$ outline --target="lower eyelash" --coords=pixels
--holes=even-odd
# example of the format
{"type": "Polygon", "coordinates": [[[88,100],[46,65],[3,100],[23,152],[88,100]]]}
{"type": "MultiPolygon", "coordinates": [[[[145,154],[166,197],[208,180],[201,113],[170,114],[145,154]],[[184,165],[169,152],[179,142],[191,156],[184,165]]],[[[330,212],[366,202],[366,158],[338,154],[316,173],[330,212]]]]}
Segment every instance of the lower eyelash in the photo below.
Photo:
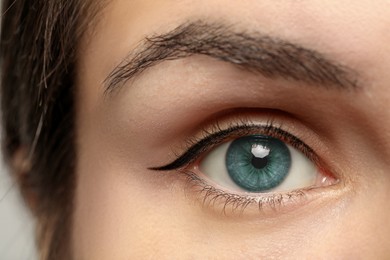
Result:
{"type": "Polygon", "coordinates": [[[197,197],[197,198],[201,203],[203,207],[211,207],[215,208],[219,206],[223,215],[227,215],[230,213],[237,214],[242,214],[246,208],[255,206],[259,212],[272,211],[278,211],[285,208],[285,204],[293,202],[297,200],[301,200],[305,199],[307,190],[295,190],[290,192],[270,194],[265,195],[260,193],[258,196],[233,194],[214,187],[208,183],[195,173],[188,170],[180,170],[180,174],[184,175],[186,178],[185,190],[192,191],[191,196],[194,191],[197,197]]]}

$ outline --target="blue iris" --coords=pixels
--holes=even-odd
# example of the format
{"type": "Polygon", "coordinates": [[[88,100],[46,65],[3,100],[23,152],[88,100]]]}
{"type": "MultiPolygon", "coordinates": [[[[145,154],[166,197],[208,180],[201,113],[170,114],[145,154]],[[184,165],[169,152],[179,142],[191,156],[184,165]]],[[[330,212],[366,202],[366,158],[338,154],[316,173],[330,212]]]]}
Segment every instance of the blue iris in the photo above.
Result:
{"type": "Polygon", "coordinates": [[[269,136],[257,135],[253,135],[240,138],[232,142],[229,147],[226,156],[226,164],[228,172],[232,180],[239,186],[247,191],[254,192],[263,192],[274,188],[281,184],[288,174],[291,166],[291,154],[286,144],[279,140],[269,136]]]}

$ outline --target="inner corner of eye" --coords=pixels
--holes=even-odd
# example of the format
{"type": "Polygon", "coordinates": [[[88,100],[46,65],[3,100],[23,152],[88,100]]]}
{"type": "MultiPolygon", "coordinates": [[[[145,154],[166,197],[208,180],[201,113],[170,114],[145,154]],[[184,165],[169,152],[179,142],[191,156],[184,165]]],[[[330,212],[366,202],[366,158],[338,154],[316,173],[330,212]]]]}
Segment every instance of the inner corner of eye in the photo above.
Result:
{"type": "Polygon", "coordinates": [[[232,141],[221,144],[210,151],[199,163],[199,170],[215,183],[223,187],[237,191],[251,192],[288,191],[306,188],[315,185],[319,173],[316,165],[300,151],[280,140],[269,136],[259,135],[251,135],[238,138],[232,141]]]}

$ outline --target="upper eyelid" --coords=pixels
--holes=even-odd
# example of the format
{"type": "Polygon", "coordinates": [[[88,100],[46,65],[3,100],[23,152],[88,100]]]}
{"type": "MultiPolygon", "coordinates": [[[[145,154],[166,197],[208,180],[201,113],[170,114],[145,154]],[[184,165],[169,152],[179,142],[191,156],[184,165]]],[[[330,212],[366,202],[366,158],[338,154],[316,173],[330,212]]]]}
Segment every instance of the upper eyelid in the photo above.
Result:
{"type": "Polygon", "coordinates": [[[202,154],[208,151],[213,147],[220,144],[229,138],[232,139],[235,137],[241,137],[245,135],[254,134],[260,131],[262,132],[257,134],[269,135],[281,139],[285,136],[288,140],[282,140],[289,143],[295,148],[299,149],[306,156],[315,163],[318,164],[319,159],[316,153],[300,139],[293,135],[283,130],[279,127],[275,127],[271,121],[264,125],[249,123],[251,124],[244,123],[241,125],[232,126],[226,129],[220,129],[218,125],[219,130],[217,130],[213,133],[206,132],[206,137],[198,141],[192,141],[193,145],[188,148],[186,152],[185,152],[172,162],[164,166],[148,168],[151,170],[164,171],[177,169],[190,164],[197,160],[202,154]]]}

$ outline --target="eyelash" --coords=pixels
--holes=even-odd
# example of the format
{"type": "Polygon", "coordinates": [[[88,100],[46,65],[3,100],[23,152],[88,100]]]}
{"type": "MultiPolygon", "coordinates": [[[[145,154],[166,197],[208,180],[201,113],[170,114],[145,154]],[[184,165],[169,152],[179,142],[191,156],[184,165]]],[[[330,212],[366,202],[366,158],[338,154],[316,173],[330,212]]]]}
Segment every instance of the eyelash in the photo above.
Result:
{"type": "Polygon", "coordinates": [[[248,120],[240,120],[239,122],[233,123],[223,130],[218,122],[212,126],[211,130],[204,130],[201,138],[194,138],[187,140],[185,152],[181,155],[176,155],[177,159],[165,166],[149,168],[156,171],[167,171],[176,170],[180,173],[186,176],[186,190],[190,189],[195,192],[200,196],[203,206],[215,205],[222,202],[222,211],[225,215],[228,207],[233,211],[243,212],[249,205],[257,205],[258,210],[263,210],[267,207],[274,210],[288,202],[295,199],[303,199],[312,188],[306,188],[289,192],[270,194],[263,193],[259,195],[249,195],[233,194],[217,188],[210,184],[191,169],[189,167],[199,161],[211,150],[215,147],[225,142],[241,137],[253,134],[258,134],[267,135],[287,143],[304,154],[308,159],[314,163],[321,173],[327,175],[318,156],[313,150],[297,137],[283,130],[281,126],[276,126],[272,120],[263,125],[254,123],[248,120]]]}

